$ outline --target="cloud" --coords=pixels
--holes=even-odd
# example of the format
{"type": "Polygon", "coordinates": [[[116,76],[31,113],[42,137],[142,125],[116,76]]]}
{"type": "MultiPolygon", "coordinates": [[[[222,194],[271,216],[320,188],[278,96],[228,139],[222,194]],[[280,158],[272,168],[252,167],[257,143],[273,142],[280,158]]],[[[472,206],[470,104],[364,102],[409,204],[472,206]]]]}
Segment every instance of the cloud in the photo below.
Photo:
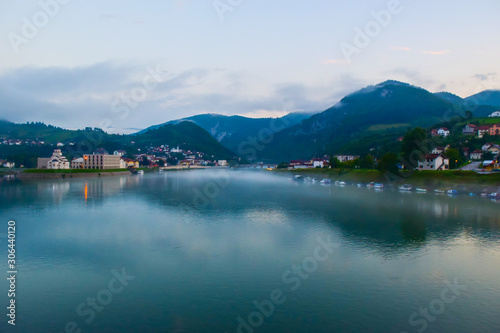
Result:
{"type": "Polygon", "coordinates": [[[497,73],[492,72],[494,73],[480,74],[475,74],[473,77],[479,80],[484,81],[490,81],[495,79],[497,75],[497,73]]]}
{"type": "Polygon", "coordinates": [[[345,59],[325,59],[324,61],[323,59],[323,64],[332,65],[349,65],[350,63],[351,62],[345,59]]]}
{"type": "Polygon", "coordinates": [[[411,51],[411,48],[407,47],[391,46],[390,48],[391,50],[402,51],[411,51]]]}
{"type": "Polygon", "coordinates": [[[176,73],[171,73],[159,67],[106,62],[87,66],[70,68],[64,67],[24,67],[8,71],[0,75],[0,118],[15,122],[40,121],[66,128],[101,127],[110,132],[131,133],[130,128],[142,128],[172,120],[203,113],[237,114],[277,116],[296,111],[322,111],[337,101],[338,89],[351,89],[353,83],[351,78],[341,77],[324,86],[308,87],[295,83],[279,84],[266,86],[248,74],[221,69],[194,68],[176,73]],[[160,78],[159,82],[143,96],[144,80],[153,69],[160,78]],[[130,98],[133,93],[140,95],[140,100],[132,101],[133,107],[125,107],[124,97],[130,98]]]}
{"type": "Polygon", "coordinates": [[[423,54],[432,55],[443,55],[448,53],[452,51],[449,50],[443,50],[439,51],[422,51],[423,54]]]}

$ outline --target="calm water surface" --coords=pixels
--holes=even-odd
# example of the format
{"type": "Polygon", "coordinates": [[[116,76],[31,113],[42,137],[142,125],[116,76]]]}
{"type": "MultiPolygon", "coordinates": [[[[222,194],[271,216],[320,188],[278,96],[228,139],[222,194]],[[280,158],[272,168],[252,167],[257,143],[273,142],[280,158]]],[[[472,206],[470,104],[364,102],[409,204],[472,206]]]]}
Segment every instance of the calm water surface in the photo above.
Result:
{"type": "MultiPolygon", "coordinates": [[[[17,290],[17,326],[12,330],[3,311],[0,332],[63,332],[75,324],[83,332],[417,332],[500,332],[500,204],[479,198],[438,196],[431,194],[376,192],[365,189],[292,183],[288,178],[261,172],[190,171],[136,176],[0,184],[0,205],[2,269],[6,276],[7,246],[7,220],[16,220],[18,273],[17,290]]],[[[3,278],[0,284],[3,308],[7,305],[7,282],[3,278]]]]}

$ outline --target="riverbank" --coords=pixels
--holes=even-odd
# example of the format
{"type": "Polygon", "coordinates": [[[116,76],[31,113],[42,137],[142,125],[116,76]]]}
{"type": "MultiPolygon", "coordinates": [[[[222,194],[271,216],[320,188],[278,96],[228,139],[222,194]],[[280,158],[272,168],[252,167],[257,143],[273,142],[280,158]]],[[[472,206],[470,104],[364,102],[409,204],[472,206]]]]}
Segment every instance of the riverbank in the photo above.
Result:
{"type": "Polygon", "coordinates": [[[488,188],[493,188],[500,187],[500,173],[488,174],[478,174],[473,171],[462,171],[458,170],[444,171],[425,171],[403,172],[397,175],[386,174],[376,170],[354,169],[321,169],[316,169],[275,170],[278,173],[283,173],[296,174],[318,178],[329,178],[334,181],[336,180],[350,182],[358,182],[362,183],[377,182],[398,186],[406,183],[429,188],[453,187],[462,186],[488,188]]]}

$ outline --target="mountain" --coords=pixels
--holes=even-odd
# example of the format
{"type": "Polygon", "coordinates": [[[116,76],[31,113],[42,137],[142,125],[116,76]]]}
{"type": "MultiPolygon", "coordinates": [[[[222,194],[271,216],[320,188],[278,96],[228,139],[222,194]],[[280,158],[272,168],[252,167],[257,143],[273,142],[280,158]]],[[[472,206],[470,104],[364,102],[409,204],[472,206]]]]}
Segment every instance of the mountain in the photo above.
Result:
{"type": "Polygon", "coordinates": [[[152,126],[144,130],[137,133],[137,134],[169,124],[176,124],[185,121],[191,122],[201,127],[211,134],[214,138],[231,151],[237,151],[240,144],[245,141],[250,137],[257,137],[261,130],[273,127],[273,124],[279,124],[279,128],[287,128],[297,124],[310,117],[313,113],[292,113],[280,118],[250,118],[239,116],[228,116],[216,114],[203,114],[177,120],[172,121],[159,125],[152,126]]]}
{"type": "Polygon", "coordinates": [[[460,105],[465,103],[465,100],[462,98],[454,94],[447,92],[437,92],[439,93],[434,93],[434,95],[443,99],[449,102],[460,105]]]}
{"type": "Polygon", "coordinates": [[[499,107],[494,106],[497,96],[486,91],[464,99],[458,96],[448,92],[439,92],[434,94],[434,95],[454,104],[462,106],[473,113],[477,117],[486,117],[493,112],[498,110],[499,107]]]}
{"type": "Polygon", "coordinates": [[[69,130],[39,123],[30,123],[18,124],[6,121],[0,121],[0,138],[44,141],[45,145],[32,144],[12,145],[0,144],[0,158],[4,159],[15,160],[18,165],[23,164],[29,167],[36,167],[36,157],[45,156],[55,148],[46,144],[66,143],[62,149],[64,154],[70,157],[74,157],[89,153],[98,148],[103,148],[110,152],[120,149],[133,153],[137,152],[137,149],[157,145],[167,144],[171,146],[180,146],[184,149],[200,151],[217,159],[231,159],[235,154],[223,146],[202,128],[191,122],[181,122],[177,124],[170,124],[135,135],[118,135],[108,134],[100,129],[87,128],[83,130],[69,130]]]}
{"type": "Polygon", "coordinates": [[[466,98],[465,101],[468,103],[472,105],[484,105],[491,106],[497,109],[498,111],[500,108],[500,90],[487,90],[471,96],[466,98]]]}
{"type": "Polygon", "coordinates": [[[443,121],[449,116],[463,115],[466,109],[462,106],[447,101],[421,88],[397,81],[387,81],[377,85],[367,87],[345,97],[338,103],[332,107],[274,135],[272,142],[268,143],[263,150],[258,151],[247,145],[246,152],[252,152],[259,159],[278,161],[296,159],[305,159],[329,153],[354,153],[361,154],[368,153],[371,148],[379,147],[390,150],[398,146],[395,138],[403,135],[408,128],[418,126],[427,127],[443,121]]]}
{"type": "Polygon", "coordinates": [[[153,145],[169,144],[171,147],[180,146],[185,149],[204,152],[218,159],[231,159],[235,154],[221,144],[206,131],[194,123],[187,121],[183,121],[177,124],[166,124],[155,129],[151,129],[129,137],[133,137],[134,141],[153,145]]]}

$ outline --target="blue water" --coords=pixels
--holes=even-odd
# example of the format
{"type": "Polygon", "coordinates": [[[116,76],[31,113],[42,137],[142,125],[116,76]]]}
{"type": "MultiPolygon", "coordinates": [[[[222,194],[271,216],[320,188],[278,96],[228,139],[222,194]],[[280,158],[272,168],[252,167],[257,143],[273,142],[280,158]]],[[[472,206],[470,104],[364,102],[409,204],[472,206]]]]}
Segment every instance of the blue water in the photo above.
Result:
{"type": "MultiPolygon", "coordinates": [[[[483,198],[437,196],[432,194],[404,193],[291,182],[287,177],[265,172],[205,171],[207,170],[130,176],[0,184],[1,267],[7,277],[7,221],[16,220],[17,260],[16,327],[7,324],[6,310],[1,311],[0,332],[190,332],[496,332],[500,331],[500,204],[483,198]]],[[[3,278],[0,288],[4,310],[7,305],[8,282],[3,278]]]]}

